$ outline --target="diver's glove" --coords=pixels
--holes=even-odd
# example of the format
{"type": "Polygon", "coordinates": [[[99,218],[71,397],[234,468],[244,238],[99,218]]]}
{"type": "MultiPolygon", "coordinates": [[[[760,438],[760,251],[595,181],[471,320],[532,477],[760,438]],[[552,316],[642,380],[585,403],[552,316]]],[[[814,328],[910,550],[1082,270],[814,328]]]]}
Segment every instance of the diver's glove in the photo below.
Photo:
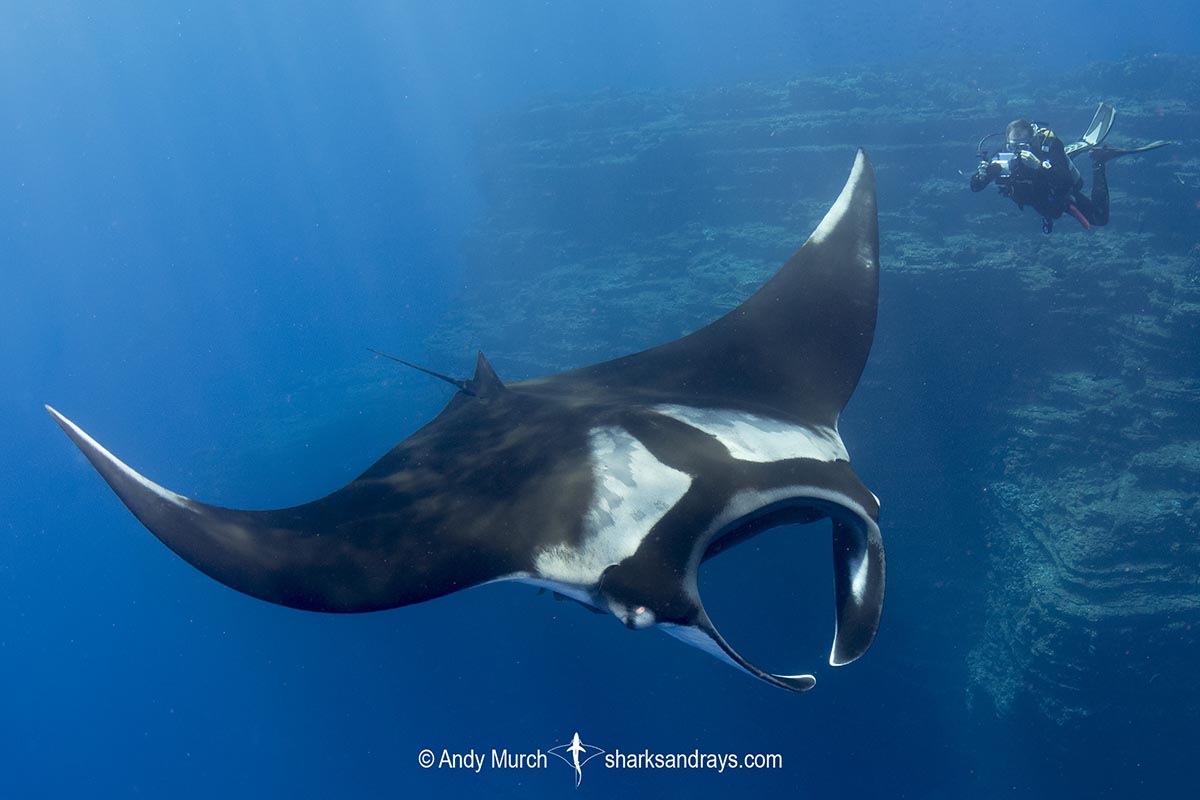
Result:
{"type": "Polygon", "coordinates": [[[1019,157],[1023,166],[1031,170],[1049,169],[1051,165],[1049,161],[1042,161],[1033,153],[1027,150],[1022,150],[1019,157]]]}
{"type": "Polygon", "coordinates": [[[970,179],[970,186],[973,192],[981,191],[988,183],[990,179],[989,174],[991,163],[987,160],[982,160],[977,169],[970,179]]]}

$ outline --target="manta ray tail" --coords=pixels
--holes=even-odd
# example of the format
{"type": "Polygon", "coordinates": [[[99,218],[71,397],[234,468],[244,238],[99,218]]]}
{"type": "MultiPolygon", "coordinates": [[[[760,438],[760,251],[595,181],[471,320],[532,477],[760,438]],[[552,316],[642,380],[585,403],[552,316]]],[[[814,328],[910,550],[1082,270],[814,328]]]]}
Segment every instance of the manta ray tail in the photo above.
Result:
{"type": "Polygon", "coordinates": [[[454,386],[466,395],[483,397],[494,396],[504,390],[505,386],[482,352],[478,352],[475,376],[469,381],[456,379],[372,348],[366,348],[371,352],[399,363],[441,380],[454,386]]]}
{"type": "Polygon", "coordinates": [[[368,347],[367,349],[374,354],[391,360],[441,380],[469,394],[473,394],[468,387],[468,382],[445,375],[392,355],[368,347]]]}

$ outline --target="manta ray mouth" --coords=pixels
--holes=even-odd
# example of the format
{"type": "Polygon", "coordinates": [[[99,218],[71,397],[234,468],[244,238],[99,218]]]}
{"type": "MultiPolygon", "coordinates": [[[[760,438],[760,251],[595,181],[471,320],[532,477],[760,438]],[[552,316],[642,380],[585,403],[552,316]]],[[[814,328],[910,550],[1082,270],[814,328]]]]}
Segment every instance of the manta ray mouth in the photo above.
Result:
{"type": "MultiPolygon", "coordinates": [[[[708,558],[765,531],[785,525],[813,522],[823,517],[831,520],[835,601],[835,632],[829,662],[833,666],[844,666],[863,655],[874,640],[881,617],[885,578],[885,558],[879,528],[873,516],[859,503],[839,493],[809,489],[802,494],[769,501],[729,522],[712,539],[703,557],[708,558]]],[[[771,684],[796,691],[804,691],[815,685],[815,677],[805,674],[789,675],[775,674],[759,668],[736,651],[720,633],[701,603],[698,618],[692,626],[662,625],[665,631],[771,684]]]]}

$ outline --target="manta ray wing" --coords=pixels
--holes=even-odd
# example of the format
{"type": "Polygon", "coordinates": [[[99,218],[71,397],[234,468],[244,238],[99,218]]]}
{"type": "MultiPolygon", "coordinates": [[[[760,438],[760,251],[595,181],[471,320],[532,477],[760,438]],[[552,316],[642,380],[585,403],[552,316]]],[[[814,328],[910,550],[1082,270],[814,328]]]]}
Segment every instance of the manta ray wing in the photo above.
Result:
{"type": "Polygon", "coordinates": [[[722,318],[686,337],[630,356],[545,378],[504,384],[480,354],[475,375],[436,418],[396,446],[360,477],[324,498],[289,509],[246,512],[203,504],[164,489],[129,468],[56,410],[48,410],[138,519],[169,547],[199,570],[235,589],[271,602],[318,612],[363,612],[403,606],[495,580],[525,580],[613,614],[632,629],[657,626],[774,685],[798,691],[812,687],[811,675],[774,676],[749,664],[724,641],[704,611],[696,584],[700,562],[775,525],[832,519],[837,625],[831,663],[841,665],[863,654],[875,636],[882,606],[885,561],[877,523],[878,502],[852,471],[836,423],[866,364],[874,331],[878,288],[878,233],[873,172],[861,150],[843,192],[808,241],[758,292],[722,318]]]}
{"type": "Polygon", "coordinates": [[[615,387],[626,401],[673,403],[766,412],[781,417],[832,428],[855,388],[866,363],[874,335],[878,294],[878,227],[873,173],[865,154],[860,152],[844,189],[820,225],[797,253],[750,298],[718,320],[680,339],[631,355],[566,373],[525,382],[526,386],[597,398],[615,387]]]}
{"type": "Polygon", "coordinates": [[[473,394],[458,393],[435,419],[392,449],[360,477],[324,498],[292,508],[260,511],[228,509],[197,502],[160,487],[124,464],[58,411],[46,408],[139,520],[164,543],[193,566],[234,589],[274,603],[305,610],[329,612],[366,612],[413,604],[524,571],[543,537],[568,536],[585,511],[591,487],[584,439],[577,425],[519,394],[505,391],[481,355],[473,394]],[[554,440],[554,448],[533,445],[554,440]]]}

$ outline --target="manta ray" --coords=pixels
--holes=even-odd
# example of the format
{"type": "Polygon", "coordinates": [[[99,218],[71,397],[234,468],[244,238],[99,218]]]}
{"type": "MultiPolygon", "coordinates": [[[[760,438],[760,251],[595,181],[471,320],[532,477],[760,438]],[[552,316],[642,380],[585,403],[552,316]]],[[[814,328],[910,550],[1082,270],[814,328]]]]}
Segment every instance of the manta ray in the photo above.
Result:
{"type": "Polygon", "coordinates": [[[705,560],[774,526],[831,520],[836,616],[831,665],[845,665],[865,653],[877,633],[884,595],[885,559],[878,521],[879,502],[854,473],[838,429],[839,416],[859,381],[872,344],[877,311],[879,252],[875,181],[867,156],[860,150],[841,194],[805,244],[751,298],[690,335],[634,354],[551,376],[504,383],[480,352],[471,380],[451,380],[459,388],[440,413],[343,488],[307,504],[276,510],[237,510],[208,505],[165,489],[124,464],[58,411],[46,408],[139,521],[184,560],[224,585],[271,603],[314,612],[370,612],[410,605],[488,583],[512,580],[543,587],[615,617],[631,629],[658,628],[774,686],[801,692],[816,685],[812,674],[774,675],[747,661],[722,637],[704,609],[698,587],[698,569],[705,560]]]}

